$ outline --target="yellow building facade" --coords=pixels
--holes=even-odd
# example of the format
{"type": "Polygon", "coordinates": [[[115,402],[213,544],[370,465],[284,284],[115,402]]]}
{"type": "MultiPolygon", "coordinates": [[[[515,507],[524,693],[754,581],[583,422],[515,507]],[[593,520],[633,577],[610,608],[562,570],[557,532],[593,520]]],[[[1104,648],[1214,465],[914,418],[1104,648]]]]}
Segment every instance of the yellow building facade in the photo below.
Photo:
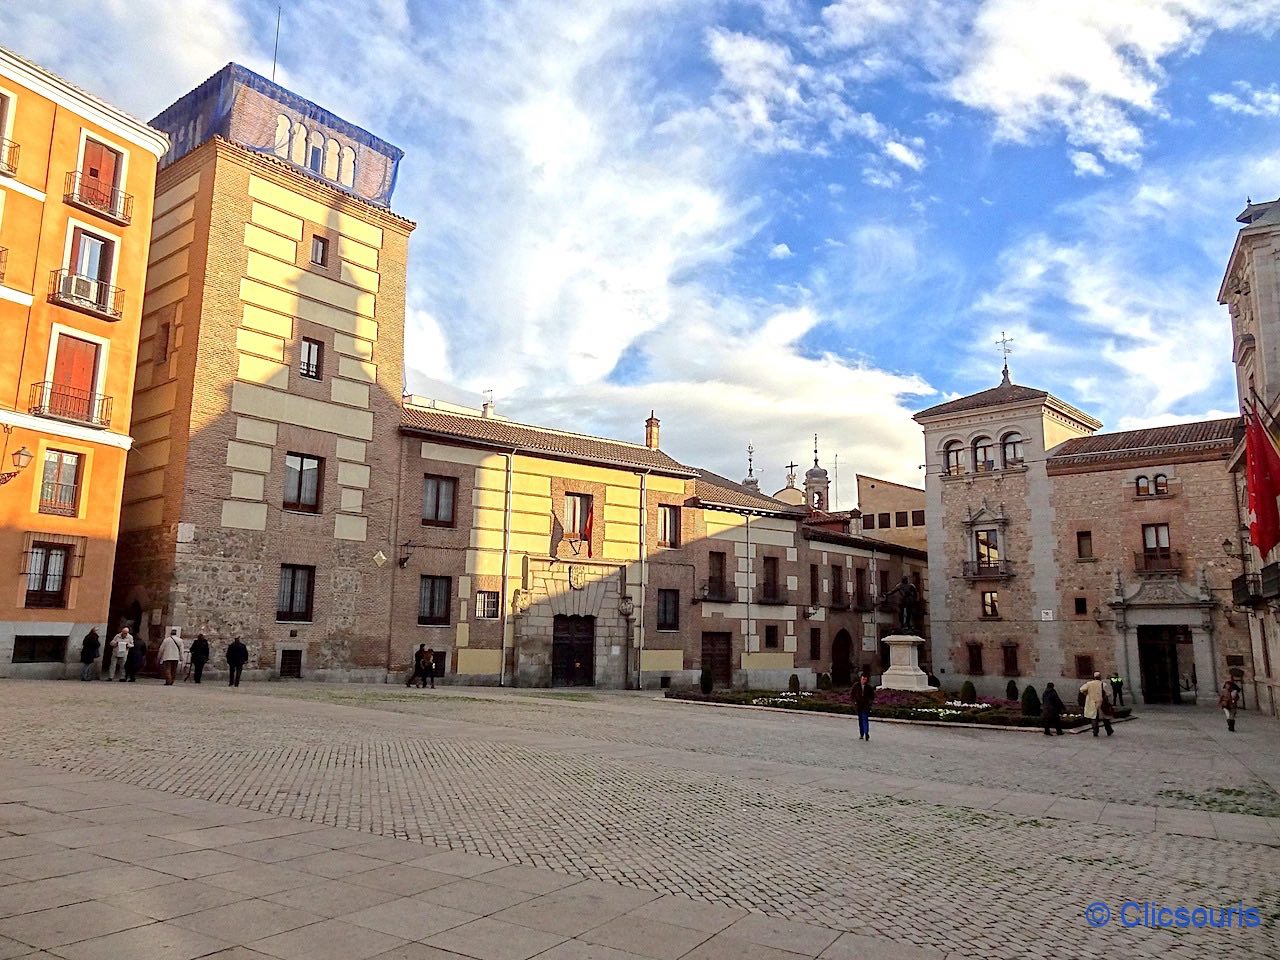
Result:
{"type": "Polygon", "coordinates": [[[0,353],[0,430],[3,434],[3,458],[0,462],[0,555],[7,566],[0,595],[0,676],[61,676],[79,659],[80,639],[93,626],[109,640],[108,610],[126,454],[130,447],[130,410],[158,159],[169,148],[165,135],[14,53],[0,47],[0,325],[6,342],[0,353]]]}

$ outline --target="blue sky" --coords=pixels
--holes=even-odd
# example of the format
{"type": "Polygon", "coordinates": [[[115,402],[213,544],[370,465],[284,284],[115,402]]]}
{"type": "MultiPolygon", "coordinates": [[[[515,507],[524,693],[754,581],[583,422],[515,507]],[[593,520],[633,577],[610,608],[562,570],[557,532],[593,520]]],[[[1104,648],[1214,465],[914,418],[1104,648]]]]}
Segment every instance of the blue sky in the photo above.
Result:
{"type": "MultiPolygon", "coordinates": [[[[394,0],[298,0],[285,4],[279,80],[406,149],[394,207],[419,224],[411,245],[407,363],[415,392],[494,390],[501,412],[516,418],[639,441],[650,407],[663,419],[663,446],[679,458],[741,477],[751,441],[767,488],[782,486],[782,463],[806,458],[816,431],[828,466],[838,452],[849,503],[854,470],[919,484],[923,449],[912,411],[998,382],[1000,331],[1013,336],[1013,379],[1051,390],[1117,429],[1232,412],[1229,322],[1215,295],[1245,199],[1280,196],[1280,0],[837,0],[832,3],[518,0],[447,5],[394,0]]],[[[118,0],[85,8],[68,1],[0,8],[3,42],[139,115],[149,117],[231,59],[269,74],[276,4],[254,0],[118,0]]]]}

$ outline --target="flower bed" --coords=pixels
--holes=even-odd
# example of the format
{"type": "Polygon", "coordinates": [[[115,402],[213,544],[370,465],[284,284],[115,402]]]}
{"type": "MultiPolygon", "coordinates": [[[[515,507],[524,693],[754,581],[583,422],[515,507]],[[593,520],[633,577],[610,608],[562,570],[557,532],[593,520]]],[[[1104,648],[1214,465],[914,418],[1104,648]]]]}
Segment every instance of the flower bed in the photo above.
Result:
{"type": "MultiPolygon", "coordinates": [[[[973,704],[963,703],[953,695],[942,692],[878,691],[871,713],[873,718],[922,721],[991,726],[1042,727],[1041,716],[1023,717],[1020,702],[999,698],[980,698],[973,704]]],[[[740,690],[723,690],[705,694],[695,689],[671,688],[665,695],[670,698],[700,702],[758,706],[840,714],[857,714],[850,691],[808,691],[797,693],[740,690]]],[[[1069,707],[1062,717],[1063,728],[1076,728],[1091,722],[1069,707]]],[[[1116,718],[1128,717],[1130,711],[1126,708],[1116,710],[1116,718]]]]}

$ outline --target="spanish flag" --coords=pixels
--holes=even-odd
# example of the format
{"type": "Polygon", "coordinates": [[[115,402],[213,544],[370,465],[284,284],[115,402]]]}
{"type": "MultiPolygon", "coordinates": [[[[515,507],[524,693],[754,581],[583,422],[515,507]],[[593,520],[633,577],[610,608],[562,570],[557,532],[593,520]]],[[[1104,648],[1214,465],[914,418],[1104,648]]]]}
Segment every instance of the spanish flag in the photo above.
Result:
{"type": "Polygon", "coordinates": [[[1277,506],[1277,497],[1280,493],[1280,453],[1260,421],[1255,410],[1251,409],[1246,412],[1246,454],[1247,460],[1246,477],[1249,527],[1251,540],[1263,560],[1280,539],[1280,510],[1277,506]]]}

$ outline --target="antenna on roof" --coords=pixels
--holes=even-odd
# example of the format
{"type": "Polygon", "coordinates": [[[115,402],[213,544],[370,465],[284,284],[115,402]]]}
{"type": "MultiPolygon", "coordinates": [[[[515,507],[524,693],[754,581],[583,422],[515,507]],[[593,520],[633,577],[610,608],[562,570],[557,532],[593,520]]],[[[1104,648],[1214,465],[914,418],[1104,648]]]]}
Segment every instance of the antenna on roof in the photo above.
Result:
{"type": "Polygon", "coordinates": [[[1008,364],[1008,357],[1012,351],[1010,345],[1014,342],[1013,338],[1009,338],[1003,329],[1001,338],[994,343],[1000,345],[1004,360],[1003,369],[1002,382],[1006,384],[1010,383],[1010,376],[1008,364]]]}
{"type": "Polygon", "coordinates": [[[271,76],[272,82],[275,82],[276,76],[276,69],[278,57],[279,38],[282,12],[282,4],[278,4],[277,21],[273,54],[272,74],[271,76]]]}
{"type": "Polygon", "coordinates": [[[815,432],[814,439],[814,466],[816,469],[819,465],[818,444],[818,436],[815,432]]]}
{"type": "Polygon", "coordinates": [[[838,509],[839,499],[839,463],[838,452],[834,456],[834,489],[835,493],[830,506],[833,510],[838,509]]]}

